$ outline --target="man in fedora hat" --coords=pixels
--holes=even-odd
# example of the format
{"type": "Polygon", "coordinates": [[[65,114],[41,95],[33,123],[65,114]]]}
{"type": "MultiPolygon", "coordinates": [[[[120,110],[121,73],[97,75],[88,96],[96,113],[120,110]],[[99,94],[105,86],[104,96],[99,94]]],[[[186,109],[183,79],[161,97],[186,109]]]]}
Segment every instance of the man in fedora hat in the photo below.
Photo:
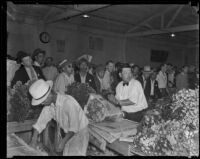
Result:
{"type": "Polygon", "coordinates": [[[45,105],[37,121],[33,126],[34,130],[32,138],[30,145],[35,148],[37,147],[37,140],[39,135],[46,127],[49,122],[53,119],[56,121],[58,129],[58,136],[60,136],[60,139],[58,139],[58,143],[56,143],[55,147],[57,152],[63,152],[63,156],[85,156],[88,144],[89,139],[89,135],[87,127],[88,125],[88,120],[84,112],[81,107],[78,103],[72,96],[68,95],[62,95],[59,93],[57,93],[52,90],[53,82],[51,81],[38,80],[30,86],[29,91],[32,97],[32,105],[35,106],[41,104],[45,105]],[[60,133],[61,128],[65,134],[63,138],[60,133]]]}
{"type": "Polygon", "coordinates": [[[24,84],[30,80],[44,79],[45,81],[45,78],[42,72],[39,67],[35,66],[32,65],[32,59],[31,59],[29,54],[23,51],[19,51],[17,54],[17,57],[18,63],[21,63],[21,67],[16,71],[13,79],[11,83],[11,87],[13,87],[16,83],[17,81],[21,81],[22,83],[23,84],[24,84]]]}
{"type": "Polygon", "coordinates": [[[34,62],[33,65],[40,67],[42,67],[44,60],[44,59],[46,52],[43,50],[39,48],[38,48],[36,49],[35,49],[32,55],[32,58],[34,62]]]}
{"type": "Polygon", "coordinates": [[[151,73],[152,73],[151,67],[147,65],[143,67],[142,74],[139,76],[138,76],[137,80],[140,81],[141,84],[144,91],[145,96],[147,99],[148,96],[148,92],[147,94],[148,91],[146,87],[147,83],[151,82],[150,81],[150,77],[149,79],[151,73]]]}
{"type": "Polygon", "coordinates": [[[54,91],[58,92],[62,94],[65,94],[67,91],[67,87],[73,83],[74,81],[73,69],[72,62],[66,59],[62,60],[59,64],[59,67],[61,71],[61,72],[56,79],[54,85],[54,91]]]}

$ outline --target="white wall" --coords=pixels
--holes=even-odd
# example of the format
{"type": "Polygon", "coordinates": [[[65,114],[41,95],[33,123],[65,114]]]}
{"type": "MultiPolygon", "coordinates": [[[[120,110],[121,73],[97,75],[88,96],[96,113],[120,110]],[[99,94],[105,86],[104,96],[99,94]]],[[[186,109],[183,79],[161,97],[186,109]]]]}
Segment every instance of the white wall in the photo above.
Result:
{"type": "Polygon", "coordinates": [[[83,54],[89,54],[93,56],[93,62],[97,64],[104,63],[108,60],[127,62],[133,62],[141,66],[147,65],[151,65],[152,67],[156,67],[160,65],[160,63],[154,63],[150,62],[150,55],[151,49],[160,50],[164,50],[169,51],[169,54],[167,62],[169,62],[180,67],[185,64],[185,56],[188,56],[189,63],[194,62],[195,64],[195,59],[199,54],[199,49],[186,48],[182,46],[167,43],[158,41],[148,40],[144,38],[131,38],[125,39],[122,35],[94,29],[75,26],[60,22],[45,26],[38,22],[38,25],[33,25],[8,21],[7,24],[7,29],[9,33],[8,40],[8,47],[7,51],[9,55],[15,56],[18,50],[23,50],[32,53],[36,48],[40,48],[46,50],[48,56],[53,56],[55,63],[63,59],[63,58],[67,58],[71,60],[75,60],[75,59],[83,54]],[[89,36],[95,36],[103,38],[104,43],[104,47],[102,51],[96,51],[89,49],[89,36]],[[43,31],[47,31],[51,35],[51,39],[50,43],[46,44],[41,43],[39,39],[39,34],[43,31]],[[57,47],[56,40],[66,40],[65,52],[61,53],[57,51],[57,47]]]}
{"type": "Polygon", "coordinates": [[[181,46],[177,46],[172,44],[168,44],[162,41],[161,42],[157,41],[149,40],[142,38],[130,38],[127,40],[126,49],[126,58],[127,62],[133,62],[141,67],[145,65],[151,65],[152,67],[156,67],[160,65],[161,63],[152,62],[150,61],[151,49],[158,50],[165,50],[169,52],[168,58],[166,62],[169,62],[179,67],[183,65],[184,63],[184,52],[185,48],[181,46]]]}
{"type": "Polygon", "coordinates": [[[103,64],[108,60],[120,61],[124,61],[125,53],[123,55],[123,38],[117,35],[102,31],[89,28],[77,28],[77,26],[72,26],[60,23],[55,24],[46,26],[42,25],[41,23],[37,25],[21,24],[9,21],[8,20],[7,27],[7,31],[9,32],[7,49],[7,53],[13,56],[16,56],[16,54],[19,50],[23,50],[28,52],[32,54],[32,53],[36,48],[40,48],[46,50],[48,56],[53,56],[55,63],[63,59],[63,58],[67,58],[71,60],[75,60],[78,57],[85,53],[89,54],[93,56],[93,62],[98,64],[102,63],[103,64]],[[96,51],[89,49],[89,36],[95,36],[103,38],[104,47],[102,51],[96,51]],[[43,31],[47,31],[51,36],[51,41],[46,44],[41,43],[39,39],[39,34],[43,31]],[[65,52],[61,53],[57,51],[57,40],[65,40],[65,52]]]}

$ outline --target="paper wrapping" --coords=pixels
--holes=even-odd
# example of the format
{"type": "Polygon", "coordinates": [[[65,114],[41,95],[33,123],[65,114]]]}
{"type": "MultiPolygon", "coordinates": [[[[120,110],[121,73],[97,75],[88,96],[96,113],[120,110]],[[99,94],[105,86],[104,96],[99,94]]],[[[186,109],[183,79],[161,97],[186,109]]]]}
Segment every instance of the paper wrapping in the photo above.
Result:
{"type": "MultiPolygon", "coordinates": [[[[87,114],[87,110],[88,106],[93,99],[97,99],[100,103],[102,103],[106,109],[104,116],[103,115],[102,120],[110,120],[114,121],[120,118],[122,118],[122,110],[121,112],[120,108],[116,107],[105,99],[100,95],[92,93],[91,93],[88,99],[88,101],[85,107],[84,108],[85,113],[87,114]]],[[[90,122],[92,122],[91,120],[90,122]]]]}

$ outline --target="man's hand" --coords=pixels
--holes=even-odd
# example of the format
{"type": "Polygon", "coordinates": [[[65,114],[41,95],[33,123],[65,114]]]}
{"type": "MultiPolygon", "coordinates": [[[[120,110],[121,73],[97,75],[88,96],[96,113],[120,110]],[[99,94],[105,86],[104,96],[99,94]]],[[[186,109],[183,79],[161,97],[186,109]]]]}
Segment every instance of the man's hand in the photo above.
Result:
{"type": "Polygon", "coordinates": [[[108,100],[114,104],[119,105],[119,101],[117,100],[113,94],[109,94],[108,96],[108,100]]]}
{"type": "Polygon", "coordinates": [[[61,140],[59,144],[55,147],[57,153],[58,152],[62,152],[64,148],[65,144],[65,141],[63,140],[61,140]]]}

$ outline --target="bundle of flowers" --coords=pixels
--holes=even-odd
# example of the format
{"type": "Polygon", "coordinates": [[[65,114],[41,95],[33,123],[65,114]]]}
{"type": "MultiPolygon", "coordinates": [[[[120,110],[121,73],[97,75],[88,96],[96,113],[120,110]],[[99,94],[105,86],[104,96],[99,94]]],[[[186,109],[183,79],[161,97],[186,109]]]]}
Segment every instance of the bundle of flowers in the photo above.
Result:
{"type": "Polygon", "coordinates": [[[143,119],[138,128],[138,133],[135,138],[133,146],[139,149],[146,154],[156,156],[156,155],[179,156],[199,156],[199,142],[198,144],[199,138],[199,89],[193,90],[187,90],[183,89],[173,96],[173,103],[159,107],[156,109],[147,112],[143,119]],[[165,119],[163,119],[165,113],[169,113],[165,119]],[[163,108],[169,111],[165,112],[161,110],[163,108]]]}
{"type": "Polygon", "coordinates": [[[87,117],[89,118],[91,122],[102,122],[104,120],[112,121],[116,121],[121,118],[122,118],[122,113],[120,109],[115,107],[114,105],[110,103],[104,98],[100,95],[91,93],[87,103],[84,109],[85,112],[87,117]]]}
{"type": "Polygon", "coordinates": [[[68,94],[74,97],[83,109],[84,109],[84,107],[86,104],[88,100],[90,93],[96,93],[94,89],[87,84],[83,83],[74,82],[72,85],[68,86],[67,93],[68,94]]]}
{"type": "Polygon", "coordinates": [[[34,81],[29,81],[25,84],[23,85],[21,81],[18,81],[14,86],[12,90],[10,87],[8,91],[7,89],[9,96],[9,101],[8,101],[10,105],[8,120],[9,121],[13,121],[22,122],[25,120],[34,118],[36,115],[40,113],[38,110],[32,108],[31,105],[31,97],[28,91],[30,86],[34,81]],[[37,113],[36,112],[37,110],[37,113]]]}
{"type": "Polygon", "coordinates": [[[86,114],[88,118],[94,122],[100,122],[104,120],[105,119],[106,109],[104,105],[98,100],[96,99],[92,99],[89,103],[87,107],[87,110],[86,114]]]}

